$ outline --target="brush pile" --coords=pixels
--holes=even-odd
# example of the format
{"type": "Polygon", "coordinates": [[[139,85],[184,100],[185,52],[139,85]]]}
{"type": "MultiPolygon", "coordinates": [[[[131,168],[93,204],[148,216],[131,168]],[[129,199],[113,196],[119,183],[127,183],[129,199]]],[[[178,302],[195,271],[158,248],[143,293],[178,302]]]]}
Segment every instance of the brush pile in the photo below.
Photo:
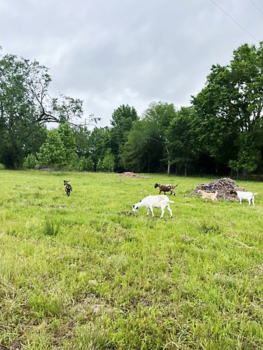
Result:
{"type": "Polygon", "coordinates": [[[242,187],[239,187],[235,181],[229,178],[221,178],[223,179],[215,180],[207,184],[201,184],[195,188],[192,192],[193,195],[198,195],[198,190],[202,190],[206,192],[210,192],[216,193],[214,192],[218,191],[218,195],[217,198],[226,200],[237,201],[237,196],[236,191],[242,191],[246,192],[247,190],[242,187]]]}
{"type": "Polygon", "coordinates": [[[150,177],[140,176],[132,172],[125,172],[121,174],[120,173],[119,177],[123,177],[134,178],[138,178],[147,179],[150,177]]]}

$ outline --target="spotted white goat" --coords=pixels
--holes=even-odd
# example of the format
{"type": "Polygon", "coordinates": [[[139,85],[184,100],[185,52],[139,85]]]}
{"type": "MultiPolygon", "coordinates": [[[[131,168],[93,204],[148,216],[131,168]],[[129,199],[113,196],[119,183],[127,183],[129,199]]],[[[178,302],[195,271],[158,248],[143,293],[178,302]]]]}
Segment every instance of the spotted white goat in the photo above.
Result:
{"type": "Polygon", "coordinates": [[[163,217],[165,208],[167,208],[170,213],[170,217],[172,218],[172,211],[170,208],[169,203],[174,203],[174,201],[169,200],[169,198],[165,195],[158,195],[154,196],[148,196],[139,202],[133,205],[133,209],[131,209],[135,212],[137,211],[139,207],[145,207],[149,210],[147,210],[147,216],[151,210],[152,216],[154,216],[153,209],[154,208],[161,208],[162,213],[161,214],[160,218],[162,218],[163,217]]]}
{"type": "Polygon", "coordinates": [[[238,199],[240,200],[240,205],[243,199],[246,200],[248,200],[250,206],[252,200],[252,204],[255,205],[254,202],[254,196],[258,194],[257,193],[247,192],[240,191],[236,191],[238,199]]]}

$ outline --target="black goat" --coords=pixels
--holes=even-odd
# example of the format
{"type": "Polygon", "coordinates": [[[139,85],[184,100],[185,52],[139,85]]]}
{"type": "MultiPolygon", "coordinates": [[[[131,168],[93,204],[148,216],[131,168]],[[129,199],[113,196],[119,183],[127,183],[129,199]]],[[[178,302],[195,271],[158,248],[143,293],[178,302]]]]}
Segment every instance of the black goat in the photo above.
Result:
{"type": "Polygon", "coordinates": [[[72,187],[68,182],[70,181],[66,180],[62,180],[64,181],[65,191],[68,197],[69,195],[70,197],[70,192],[72,191],[72,187]]]}
{"type": "Polygon", "coordinates": [[[170,192],[170,196],[172,193],[175,197],[174,189],[178,186],[178,184],[174,186],[174,185],[169,184],[165,185],[160,185],[162,184],[155,183],[154,188],[160,187],[159,188],[159,194],[161,194],[161,192],[165,192],[163,193],[166,194],[166,192],[170,192]]]}

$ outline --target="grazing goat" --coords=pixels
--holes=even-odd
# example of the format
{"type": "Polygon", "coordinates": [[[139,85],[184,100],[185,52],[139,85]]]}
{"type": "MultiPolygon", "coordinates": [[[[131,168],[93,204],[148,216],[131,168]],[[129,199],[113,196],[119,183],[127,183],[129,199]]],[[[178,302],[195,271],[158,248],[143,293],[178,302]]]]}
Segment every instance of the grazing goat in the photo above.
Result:
{"type": "Polygon", "coordinates": [[[207,202],[207,199],[211,199],[213,202],[217,201],[217,197],[218,191],[217,191],[214,193],[210,193],[200,190],[198,190],[198,193],[201,194],[202,198],[201,196],[202,199],[206,199],[207,202]]]}
{"type": "Polygon", "coordinates": [[[70,181],[66,180],[62,180],[64,181],[65,191],[68,196],[70,196],[70,192],[72,191],[72,187],[68,182],[70,181]]]}
{"type": "Polygon", "coordinates": [[[160,185],[162,184],[155,183],[154,188],[155,188],[159,187],[159,193],[160,195],[163,191],[165,196],[166,192],[170,192],[170,196],[172,194],[174,194],[175,197],[174,189],[178,186],[178,184],[174,186],[174,185],[169,184],[165,185],[160,185]]]}
{"type": "Polygon", "coordinates": [[[154,208],[161,208],[162,213],[161,214],[160,218],[162,218],[163,217],[165,208],[167,208],[170,213],[170,217],[172,218],[172,212],[170,208],[169,203],[174,203],[174,201],[170,201],[168,197],[165,195],[158,195],[154,196],[148,196],[139,202],[133,205],[133,209],[132,207],[133,212],[135,212],[137,211],[139,207],[145,207],[149,210],[147,210],[147,216],[151,210],[152,216],[154,216],[153,209],[154,208]]]}
{"type": "Polygon", "coordinates": [[[236,191],[238,199],[240,200],[240,205],[243,199],[246,200],[248,200],[250,206],[252,200],[253,205],[255,205],[254,202],[254,196],[258,194],[257,193],[247,192],[240,191],[236,191]]]}

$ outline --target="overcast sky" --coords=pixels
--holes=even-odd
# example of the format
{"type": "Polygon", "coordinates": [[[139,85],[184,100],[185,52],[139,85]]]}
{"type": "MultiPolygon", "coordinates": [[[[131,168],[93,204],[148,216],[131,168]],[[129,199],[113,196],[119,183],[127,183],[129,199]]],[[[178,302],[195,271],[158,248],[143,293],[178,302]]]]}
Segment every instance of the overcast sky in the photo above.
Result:
{"type": "Polygon", "coordinates": [[[3,49],[2,54],[14,54],[31,60],[35,59],[50,69],[52,80],[50,91],[55,98],[59,92],[84,100],[84,118],[88,118],[90,113],[102,119],[98,126],[110,125],[111,116],[114,110],[123,104],[133,106],[139,115],[154,101],[174,103],[177,108],[190,105],[191,95],[196,95],[204,86],[207,77],[213,64],[227,65],[230,61],[234,50],[245,43],[258,45],[259,41],[263,40],[263,1],[257,0],[177,0],[0,0],[0,45],[3,49]]]}

